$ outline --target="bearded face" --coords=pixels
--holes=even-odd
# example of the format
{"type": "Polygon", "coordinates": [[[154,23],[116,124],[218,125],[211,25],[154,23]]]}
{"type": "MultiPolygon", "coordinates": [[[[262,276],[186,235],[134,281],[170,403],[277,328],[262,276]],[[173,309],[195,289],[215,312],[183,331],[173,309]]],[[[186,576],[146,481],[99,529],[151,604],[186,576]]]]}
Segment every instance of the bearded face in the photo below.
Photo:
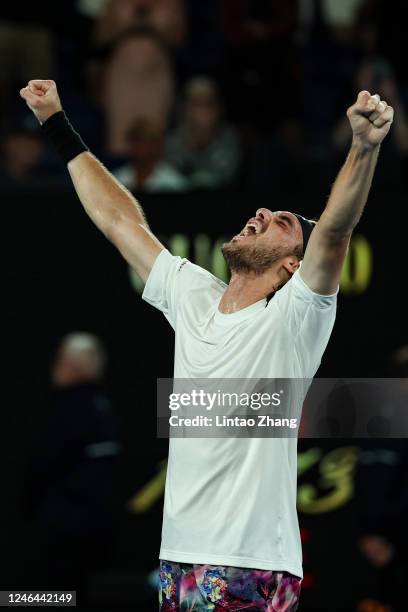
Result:
{"type": "Polygon", "coordinates": [[[238,243],[232,244],[231,242],[223,245],[222,252],[230,270],[235,272],[252,273],[260,275],[267,271],[276,262],[280,260],[284,257],[294,252],[283,247],[266,245],[261,243],[253,244],[238,243]]]}
{"type": "Polygon", "coordinates": [[[232,272],[252,273],[256,275],[260,275],[267,271],[274,264],[285,257],[294,255],[301,259],[303,241],[302,232],[298,219],[291,213],[281,212],[273,213],[266,209],[258,209],[256,217],[250,219],[240,233],[233,237],[231,241],[224,244],[222,250],[224,257],[232,272]]]}

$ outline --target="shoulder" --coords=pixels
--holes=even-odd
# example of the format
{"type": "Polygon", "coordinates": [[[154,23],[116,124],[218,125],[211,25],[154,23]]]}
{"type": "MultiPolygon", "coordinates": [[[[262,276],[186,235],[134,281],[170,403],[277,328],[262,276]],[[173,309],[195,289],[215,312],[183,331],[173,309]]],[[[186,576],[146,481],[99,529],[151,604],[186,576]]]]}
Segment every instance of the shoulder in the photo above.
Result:
{"type": "Polygon", "coordinates": [[[226,284],[204,268],[192,262],[186,258],[171,254],[168,249],[163,249],[156,259],[150,274],[152,277],[160,275],[169,282],[182,283],[188,288],[195,288],[198,286],[208,286],[209,283],[215,286],[225,288],[226,284]]]}
{"type": "Polygon", "coordinates": [[[210,272],[204,268],[186,259],[183,259],[180,269],[184,274],[192,283],[191,287],[194,288],[212,286],[224,290],[227,286],[225,282],[215,276],[210,272]]]}
{"type": "Polygon", "coordinates": [[[310,288],[303,279],[300,273],[300,269],[298,269],[287,283],[276,294],[274,298],[279,303],[298,299],[306,305],[309,304],[325,309],[336,305],[338,290],[334,293],[330,295],[325,295],[317,293],[310,288]]]}
{"type": "Polygon", "coordinates": [[[156,307],[166,315],[174,328],[176,324],[178,308],[182,305],[188,304],[197,307],[214,299],[223,292],[226,285],[205,269],[179,256],[172,255],[167,249],[163,249],[158,256],[155,261],[146,282],[142,297],[147,302],[156,307]]]}
{"type": "Polygon", "coordinates": [[[268,307],[280,315],[284,324],[295,338],[307,337],[309,343],[318,344],[319,337],[325,337],[327,332],[332,328],[336,316],[337,300],[337,293],[332,295],[320,295],[311,290],[296,271],[290,280],[275,294],[268,307]]]}

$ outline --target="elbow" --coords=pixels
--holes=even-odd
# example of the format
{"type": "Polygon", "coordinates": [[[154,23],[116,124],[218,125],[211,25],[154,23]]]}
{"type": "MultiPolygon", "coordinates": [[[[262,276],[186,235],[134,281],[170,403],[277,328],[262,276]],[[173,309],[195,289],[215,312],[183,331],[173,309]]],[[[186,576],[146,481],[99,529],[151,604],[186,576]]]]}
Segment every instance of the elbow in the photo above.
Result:
{"type": "Polygon", "coordinates": [[[318,226],[322,236],[323,236],[332,242],[344,242],[345,240],[349,240],[359,219],[341,219],[327,214],[323,214],[320,219],[317,225],[318,226]]]}
{"type": "Polygon", "coordinates": [[[119,249],[131,239],[133,240],[143,232],[149,231],[147,227],[142,220],[128,215],[125,213],[115,210],[103,228],[103,232],[106,238],[115,245],[119,249]]]}
{"type": "Polygon", "coordinates": [[[321,245],[325,247],[328,251],[333,252],[342,251],[347,250],[352,234],[352,229],[342,229],[320,228],[319,235],[319,241],[321,245]]]}
{"type": "Polygon", "coordinates": [[[327,234],[327,238],[329,239],[332,244],[341,244],[349,241],[352,235],[354,228],[341,228],[337,229],[329,230],[327,234]]]}

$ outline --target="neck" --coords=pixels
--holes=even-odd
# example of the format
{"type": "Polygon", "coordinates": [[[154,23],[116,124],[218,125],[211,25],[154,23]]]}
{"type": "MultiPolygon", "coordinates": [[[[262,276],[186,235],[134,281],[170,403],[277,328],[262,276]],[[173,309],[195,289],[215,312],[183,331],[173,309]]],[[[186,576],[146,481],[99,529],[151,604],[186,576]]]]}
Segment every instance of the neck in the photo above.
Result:
{"type": "Polygon", "coordinates": [[[221,299],[219,306],[220,313],[231,314],[249,306],[262,299],[264,299],[278,290],[290,277],[286,271],[281,268],[281,270],[271,269],[266,273],[258,275],[252,272],[247,273],[237,272],[232,272],[230,282],[221,299]]]}

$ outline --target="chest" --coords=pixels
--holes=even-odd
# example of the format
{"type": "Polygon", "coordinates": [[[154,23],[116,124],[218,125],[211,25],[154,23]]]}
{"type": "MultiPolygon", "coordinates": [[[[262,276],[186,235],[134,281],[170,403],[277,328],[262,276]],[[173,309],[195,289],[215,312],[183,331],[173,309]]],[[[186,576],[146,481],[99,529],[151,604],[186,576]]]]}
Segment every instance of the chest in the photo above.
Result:
{"type": "Polygon", "coordinates": [[[196,304],[194,308],[180,309],[176,331],[175,358],[175,376],[184,377],[205,377],[238,378],[292,376],[294,363],[294,343],[285,322],[279,314],[268,307],[244,320],[228,323],[224,321],[220,323],[216,321],[214,303],[205,305],[205,301],[200,305],[196,304]]]}

